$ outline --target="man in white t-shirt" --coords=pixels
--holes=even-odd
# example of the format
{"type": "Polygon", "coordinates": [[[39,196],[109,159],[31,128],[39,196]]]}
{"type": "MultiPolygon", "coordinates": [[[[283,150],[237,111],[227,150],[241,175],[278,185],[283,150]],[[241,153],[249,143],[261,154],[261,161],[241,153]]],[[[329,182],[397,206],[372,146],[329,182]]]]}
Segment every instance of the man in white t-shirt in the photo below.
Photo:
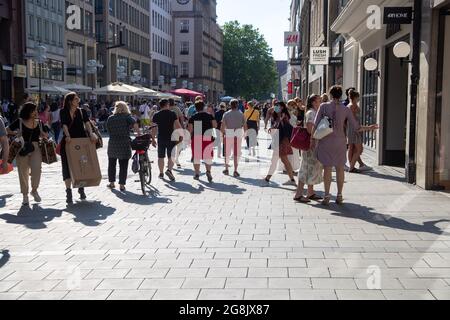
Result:
{"type": "Polygon", "coordinates": [[[150,114],[150,108],[148,104],[144,102],[139,108],[139,109],[141,116],[140,118],[141,126],[149,126],[151,125],[150,114]]]}

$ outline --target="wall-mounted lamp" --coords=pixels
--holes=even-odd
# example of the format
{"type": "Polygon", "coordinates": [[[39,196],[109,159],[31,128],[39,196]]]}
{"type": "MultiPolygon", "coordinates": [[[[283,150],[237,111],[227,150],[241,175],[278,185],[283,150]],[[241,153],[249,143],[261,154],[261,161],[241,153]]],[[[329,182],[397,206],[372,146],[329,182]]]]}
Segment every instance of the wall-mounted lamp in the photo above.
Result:
{"type": "Polygon", "coordinates": [[[378,62],[376,59],[372,58],[369,58],[365,60],[364,65],[365,70],[369,72],[376,72],[379,77],[380,77],[380,72],[378,69],[378,62]]]}
{"type": "Polygon", "coordinates": [[[404,62],[411,63],[412,63],[412,61],[408,59],[409,60],[405,60],[410,57],[411,51],[411,47],[407,42],[403,41],[401,41],[396,44],[393,49],[394,56],[400,59],[402,67],[404,62]]]}

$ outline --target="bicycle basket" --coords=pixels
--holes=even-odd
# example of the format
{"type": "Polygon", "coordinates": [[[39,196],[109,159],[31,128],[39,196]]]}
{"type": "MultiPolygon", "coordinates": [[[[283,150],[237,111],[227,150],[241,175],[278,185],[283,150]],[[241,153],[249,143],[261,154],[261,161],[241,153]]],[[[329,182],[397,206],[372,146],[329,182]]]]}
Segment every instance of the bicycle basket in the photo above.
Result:
{"type": "Polygon", "coordinates": [[[151,135],[147,134],[148,135],[145,135],[137,137],[133,140],[132,139],[131,146],[132,150],[139,151],[144,151],[148,149],[150,145],[151,135]]]}

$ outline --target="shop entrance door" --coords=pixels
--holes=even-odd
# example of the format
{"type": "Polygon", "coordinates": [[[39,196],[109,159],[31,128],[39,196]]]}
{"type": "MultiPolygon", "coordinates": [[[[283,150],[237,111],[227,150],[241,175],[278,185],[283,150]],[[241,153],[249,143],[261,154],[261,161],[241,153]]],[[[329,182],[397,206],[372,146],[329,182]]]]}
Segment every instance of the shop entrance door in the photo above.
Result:
{"type": "MultiPolygon", "coordinates": [[[[393,52],[393,48],[398,41],[386,47],[386,58],[385,93],[384,114],[382,128],[384,130],[383,159],[383,165],[401,167],[405,166],[407,115],[408,93],[408,64],[395,57],[393,52]]],[[[408,42],[409,37],[401,40],[408,42]]]]}

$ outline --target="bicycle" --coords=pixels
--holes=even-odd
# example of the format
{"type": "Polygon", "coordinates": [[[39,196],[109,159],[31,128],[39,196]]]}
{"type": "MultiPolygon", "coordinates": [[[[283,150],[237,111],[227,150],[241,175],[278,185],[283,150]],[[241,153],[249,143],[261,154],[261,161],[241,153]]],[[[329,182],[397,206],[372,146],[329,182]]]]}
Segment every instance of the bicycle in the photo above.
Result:
{"type": "Polygon", "coordinates": [[[145,134],[137,137],[131,142],[131,146],[135,153],[133,157],[133,170],[135,173],[139,173],[139,181],[141,185],[141,189],[144,196],[147,195],[147,188],[151,188],[152,174],[152,165],[153,161],[150,161],[148,152],[151,144],[152,137],[149,131],[157,126],[152,126],[143,129],[145,134]]]}

